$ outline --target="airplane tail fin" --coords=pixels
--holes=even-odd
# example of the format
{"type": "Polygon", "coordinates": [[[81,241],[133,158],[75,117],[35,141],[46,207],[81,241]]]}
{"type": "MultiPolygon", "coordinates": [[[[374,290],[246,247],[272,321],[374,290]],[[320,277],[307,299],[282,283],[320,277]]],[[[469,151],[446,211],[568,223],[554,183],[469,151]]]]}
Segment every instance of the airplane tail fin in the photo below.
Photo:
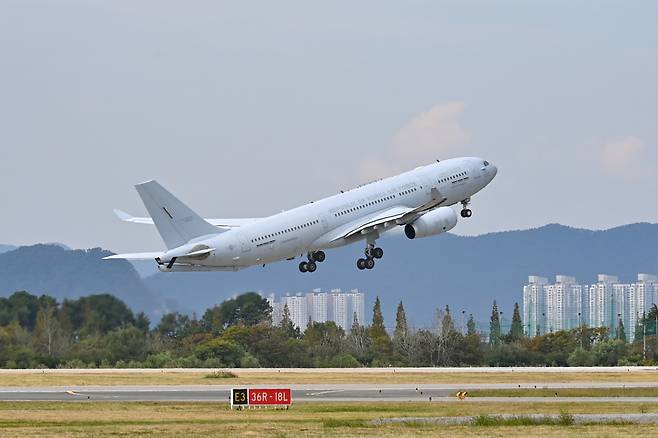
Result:
{"type": "Polygon", "coordinates": [[[176,248],[187,243],[194,238],[207,235],[217,234],[223,231],[210,224],[170,193],[157,182],[152,180],[135,186],[137,191],[165,244],[168,249],[176,248]]]}

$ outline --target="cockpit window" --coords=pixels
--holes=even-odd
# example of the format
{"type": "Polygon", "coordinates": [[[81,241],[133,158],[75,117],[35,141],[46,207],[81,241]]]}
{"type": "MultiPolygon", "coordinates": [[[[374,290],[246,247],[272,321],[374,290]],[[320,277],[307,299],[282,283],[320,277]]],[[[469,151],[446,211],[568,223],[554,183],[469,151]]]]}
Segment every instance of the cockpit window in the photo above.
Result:
{"type": "Polygon", "coordinates": [[[490,165],[491,164],[487,161],[484,161],[484,165],[485,167],[490,165]]]}

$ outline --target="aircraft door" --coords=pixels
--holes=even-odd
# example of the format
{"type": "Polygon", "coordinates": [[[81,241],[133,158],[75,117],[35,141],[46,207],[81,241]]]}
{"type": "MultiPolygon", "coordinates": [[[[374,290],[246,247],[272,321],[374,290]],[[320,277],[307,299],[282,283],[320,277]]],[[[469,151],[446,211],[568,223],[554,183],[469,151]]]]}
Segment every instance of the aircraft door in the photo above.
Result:
{"type": "Polygon", "coordinates": [[[243,254],[251,251],[251,245],[249,240],[246,235],[242,232],[238,232],[238,238],[240,243],[241,251],[243,254]]]}

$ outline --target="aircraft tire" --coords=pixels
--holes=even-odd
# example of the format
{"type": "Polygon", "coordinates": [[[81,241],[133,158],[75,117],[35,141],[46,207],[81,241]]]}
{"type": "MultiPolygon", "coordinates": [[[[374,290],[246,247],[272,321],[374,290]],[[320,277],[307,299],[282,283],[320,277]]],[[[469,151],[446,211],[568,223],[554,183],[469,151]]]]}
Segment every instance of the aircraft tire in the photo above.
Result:
{"type": "Polygon", "coordinates": [[[383,249],[381,248],[374,248],[373,253],[374,258],[379,259],[380,259],[383,257],[384,253],[383,249]]]}
{"type": "Polygon", "coordinates": [[[299,271],[303,273],[308,271],[308,263],[303,261],[299,263],[299,271]]]}
{"type": "Polygon", "coordinates": [[[360,270],[364,270],[366,267],[366,259],[361,258],[357,260],[357,268],[360,270]]]}
{"type": "Polygon", "coordinates": [[[315,261],[322,263],[326,258],[326,254],[322,251],[318,251],[314,253],[314,257],[315,261]]]}
{"type": "Polygon", "coordinates": [[[373,269],[375,265],[375,262],[373,258],[369,258],[365,260],[365,265],[366,269],[373,269]]]}
{"type": "Polygon", "coordinates": [[[314,272],[317,268],[317,266],[315,262],[308,262],[307,265],[307,272],[314,272]]]}

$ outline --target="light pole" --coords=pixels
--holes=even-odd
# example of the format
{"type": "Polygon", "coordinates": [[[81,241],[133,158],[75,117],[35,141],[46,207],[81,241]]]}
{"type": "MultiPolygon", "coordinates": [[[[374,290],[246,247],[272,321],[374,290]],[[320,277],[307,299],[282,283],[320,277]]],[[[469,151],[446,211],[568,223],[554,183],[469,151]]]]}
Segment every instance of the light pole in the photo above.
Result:
{"type": "Polygon", "coordinates": [[[647,360],[647,323],[646,318],[642,318],[642,360],[647,360]]]}
{"type": "Polygon", "coordinates": [[[618,316],[617,325],[617,329],[616,338],[619,339],[620,339],[621,323],[621,313],[618,313],[617,316],[618,316]]]}
{"type": "Polygon", "coordinates": [[[578,321],[580,336],[581,349],[583,349],[583,327],[581,321],[581,312],[578,312],[578,321]]]}
{"type": "Polygon", "coordinates": [[[461,313],[461,327],[462,335],[464,335],[466,334],[464,325],[465,311],[466,310],[462,310],[461,313]]]}

